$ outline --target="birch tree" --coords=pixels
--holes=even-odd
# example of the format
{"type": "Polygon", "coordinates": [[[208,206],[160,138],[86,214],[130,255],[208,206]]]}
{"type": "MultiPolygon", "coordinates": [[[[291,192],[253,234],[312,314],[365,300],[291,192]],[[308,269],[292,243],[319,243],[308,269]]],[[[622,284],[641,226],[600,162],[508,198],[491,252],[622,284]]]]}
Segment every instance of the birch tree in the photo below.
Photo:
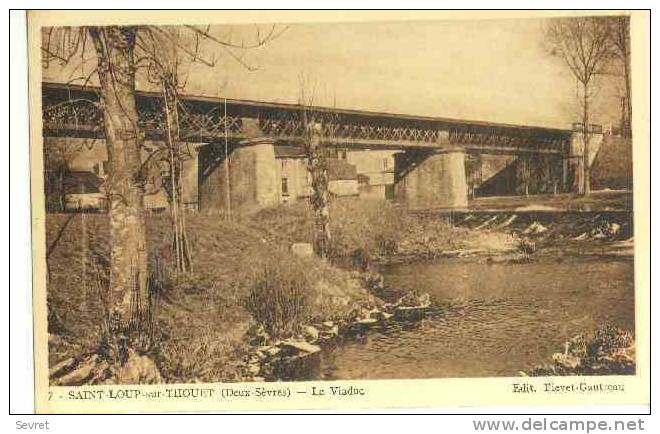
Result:
{"type": "Polygon", "coordinates": [[[597,77],[605,72],[604,68],[612,55],[609,42],[610,32],[607,18],[597,17],[579,17],[577,18],[560,18],[550,20],[545,30],[546,40],[550,54],[560,58],[578,84],[578,102],[580,109],[581,136],[583,144],[583,153],[581,162],[583,177],[579,192],[585,195],[590,194],[590,141],[592,133],[590,128],[592,103],[596,93],[597,77]]]}
{"type": "Polygon", "coordinates": [[[631,126],[632,116],[631,76],[630,67],[631,58],[630,33],[630,16],[617,16],[609,19],[610,25],[610,40],[613,56],[618,61],[625,88],[624,97],[625,98],[622,116],[622,135],[628,137],[632,136],[631,126]]]}

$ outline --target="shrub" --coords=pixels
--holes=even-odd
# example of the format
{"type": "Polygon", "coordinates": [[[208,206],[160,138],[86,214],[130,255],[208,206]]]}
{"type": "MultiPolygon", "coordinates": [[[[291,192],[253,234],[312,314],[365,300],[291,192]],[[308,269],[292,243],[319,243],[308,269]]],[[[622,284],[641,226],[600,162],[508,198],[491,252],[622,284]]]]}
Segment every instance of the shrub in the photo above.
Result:
{"type": "Polygon", "coordinates": [[[285,244],[293,242],[312,242],[314,229],[313,222],[313,215],[310,204],[305,200],[289,204],[285,204],[270,208],[263,209],[244,219],[244,224],[249,227],[255,229],[267,239],[274,242],[285,244]]]}
{"type": "Polygon", "coordinates": [[[393,204],[379,200],[368,200],[338,199],[333,202],[330,210],[332,238],[330,248],[330,256],[333,260],[350,259],[354,265],[366,268],[370,262],[379,257],[396,253],[406,225],[406,217],[403,211],[393,204]]]}
{"type": "Polygon", "coordinates": [[[629,331],[620,329],[609,324],[600,328],[593,333],[578,335],[566,342],[564,352],[553,354],[553,364],[534,367],[530,374],[534,376],[557,375],[618,375],[627,374],[631,375],[635,373],[635,342],[633,334],[629,331]]]}
{"type": "MultiPolygon", "coordinates": [[[[201,325],[197,332],[186,336],[170,336],[159,339],[158,347],[156,353],[156,359],[161,369],[161,373],[168,383],[185,382],[203,382],[236,381],[241,379],[241,361],[245,355],[245,349],[234,335],[216,331],[201,325]]],[[[158,332],[171,333],[167,324],[160,324],[165,329],[158,332]]]]}
{"type": "Polygon", "coordinates": [[[536,243],[532,240],[531,240],[524,238],[519,240],[517,244],[517,249],[524,255],[530,255],[536,252],[537,247],[536,243]]]}
{"type": "Polygon", "coordinates": [[[311,303],[310,296],[312,285],[304,267],[292,258],[290,261],[268,261],[262,267],[248,282],[249,288],[243,304],[247,311],[251,313],[255,321],[264,327],[270,336],[276,338],[293,335],[298,324],[300,324],[310,318],[311,303]]]}

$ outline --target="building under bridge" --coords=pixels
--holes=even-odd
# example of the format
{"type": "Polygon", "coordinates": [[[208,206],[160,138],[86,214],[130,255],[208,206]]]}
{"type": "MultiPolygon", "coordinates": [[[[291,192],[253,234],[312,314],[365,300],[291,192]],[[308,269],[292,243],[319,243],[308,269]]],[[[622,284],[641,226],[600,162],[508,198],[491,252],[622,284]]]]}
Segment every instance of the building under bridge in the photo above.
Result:
{"type": "MultiPolygon", "coordinates": [[[[397,199],[412,209],[465,209],[470,195],[498,195],[572,192],[580,184],[582,169],[582,134],[574,129],[561,129],[318,107],[182,95],[180,101],[181,154],[185,156],[183,164],[183,201],[188,207],[207,212],[223,212],[229,207],[240,212],[302,199],[309,195],[310,181],[302,145],[306,128],[303,119],[313,118],[322,144],[328,155],[331,194],[340,195],[397,199]]],[[[52,83],[42,83],[43,134],[45,150],[57,148],[65,156],[70,171],[92,171],[102,179],[107,171],[104,133],[98,92],[96,88],[52,83]]],[[[136,96],[141,126],[145,136],[145,156],[164,139],[162,95],[139,91],[136,96]]],[[[167,197],[159,185],[146,185],[145,206],[158,209],[167,207],[167,197]]],[[[591,136],[590,157],[593,162],[603,138],[601,130],[594,125],[591,136]]]]}

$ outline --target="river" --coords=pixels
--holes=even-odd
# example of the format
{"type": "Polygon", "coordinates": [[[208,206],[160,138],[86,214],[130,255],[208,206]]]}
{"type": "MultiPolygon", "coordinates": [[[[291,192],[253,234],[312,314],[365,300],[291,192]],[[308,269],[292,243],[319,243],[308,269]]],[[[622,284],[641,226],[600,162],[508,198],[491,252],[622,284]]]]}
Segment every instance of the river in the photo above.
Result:
{"type": "Polygon", "coordinates": [[[542,256],[532,264],[490,263],[473,259],[445,259],[435,262],[385,266],[381,271],[387,286],[404,290],[415,290],[430,293],[437,307],[436,311],[416,327],[409,329],[394,328],[371,332],[361,341],[349,342],[324,355],[321,370],[322,379],[372,379],[516,376],[536,365],[550,361],[552,354],[561,350],[566,340],[578,334],[592,330],[607,323],[634,331],[633,258],[566,256],[542,256]]]}

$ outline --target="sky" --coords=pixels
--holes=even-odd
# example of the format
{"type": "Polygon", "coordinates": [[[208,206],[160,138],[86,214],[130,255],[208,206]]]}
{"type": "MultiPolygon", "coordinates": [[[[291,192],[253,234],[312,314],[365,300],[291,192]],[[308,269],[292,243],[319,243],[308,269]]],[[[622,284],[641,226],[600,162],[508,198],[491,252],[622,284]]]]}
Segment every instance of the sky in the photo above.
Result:
{"type": "MultiPolygon", "coordinates": [[[[575,104],[576,84],[560,59],[549,56],[543,45],[543,19],[510,19],[506,20],[473,20],[304,24],[278,25],[277,30],[286,28],[280,36],[263,47],[238,53],[255,71],[250,71],[234,60],[215,43],[202,46],[205,56],[219,58],[213,68],[196,63],[189,66],[185,93],[221,97],[289,103],[298,103],[303,76],[308,88],[314,88],[315,104],[351,109],[565,128],[578,119],[575,104]]],[[[599,94],[594,120],[601,123],[617,122],[619,108],[615,90],[610,80],[599,94]]],[[[94,67],[93,55],[88,55],[89,62],[74,74],[71,65],[61,68],[52,64],[43,71],[45,80],[61,81],[94,67]]],[[[254,40],[256,26],[232,26],[232,40],[254,40]]],[[[211,27],[213,35],[227,35],[227,26],[211,27]]],[[[149,87],[144,80],[139,80],[138,87],[149,87]]],[[[262,34],[269,26],[259,26],[262,34]]]]}

